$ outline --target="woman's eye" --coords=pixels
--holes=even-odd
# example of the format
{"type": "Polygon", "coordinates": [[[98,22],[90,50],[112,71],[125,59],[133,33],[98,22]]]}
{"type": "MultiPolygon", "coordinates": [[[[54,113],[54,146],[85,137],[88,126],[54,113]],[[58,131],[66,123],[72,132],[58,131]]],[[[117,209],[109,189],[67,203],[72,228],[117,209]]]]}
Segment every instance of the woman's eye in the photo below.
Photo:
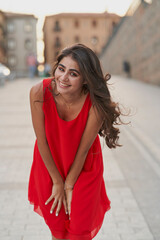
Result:
{"type": "Polygon", "coordinates": [[[60,67],[59,68],[60,71],[64,71],[64,69],[60,67]]]}
{"type": "Polygon", "coordinates": [[[71,76],[77,77],[76,76],[78,75],[73,72],[71,72],[71,76]]]}

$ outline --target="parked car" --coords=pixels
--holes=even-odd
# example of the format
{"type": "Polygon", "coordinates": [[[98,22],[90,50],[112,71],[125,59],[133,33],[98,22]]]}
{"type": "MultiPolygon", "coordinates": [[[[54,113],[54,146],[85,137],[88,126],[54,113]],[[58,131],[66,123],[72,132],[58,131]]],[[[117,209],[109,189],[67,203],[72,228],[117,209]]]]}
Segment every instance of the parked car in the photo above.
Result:
{"type": "Polygon", "coordinates": [[[10,69],[4,65],[5,64],[0,63],[0,85],[4,85],[6,79],[7,80],[9,78],[10,74],[10,69]]]}

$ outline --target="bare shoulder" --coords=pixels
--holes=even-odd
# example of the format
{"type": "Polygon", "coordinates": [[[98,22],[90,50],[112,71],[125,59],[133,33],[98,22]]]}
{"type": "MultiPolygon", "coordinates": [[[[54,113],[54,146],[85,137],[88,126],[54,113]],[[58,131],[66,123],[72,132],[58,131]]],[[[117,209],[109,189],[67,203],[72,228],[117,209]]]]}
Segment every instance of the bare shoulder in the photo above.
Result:
{"type": "Polygon", "coordinates": [[[99,123],[102,123],[103,119],[102,114],[100,114],[100,113],[96,107],[92,105],[89,112],[89,116],[92,120],[95,119],[97,119],[95,120],[99,123]]]}
{"type": "Polygon", "coordinates": [[[30,99],[33,100],[43,101],[43,81],[42,81],[38,83],[33,86],[32,87],[30,90],[30,99]]]}

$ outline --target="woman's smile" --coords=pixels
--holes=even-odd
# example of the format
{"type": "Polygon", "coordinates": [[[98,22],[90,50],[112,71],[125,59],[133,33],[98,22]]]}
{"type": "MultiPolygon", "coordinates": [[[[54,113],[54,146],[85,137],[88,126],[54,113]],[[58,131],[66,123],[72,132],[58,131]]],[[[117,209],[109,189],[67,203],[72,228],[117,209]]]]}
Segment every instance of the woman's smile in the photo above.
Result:
{"type": "Polygon", "coordinates": [[[59,80],[59,86],[63,88],[66,88],[72,86],[70,85],[69,85],[65,83],[64,83],[59,80]]]}

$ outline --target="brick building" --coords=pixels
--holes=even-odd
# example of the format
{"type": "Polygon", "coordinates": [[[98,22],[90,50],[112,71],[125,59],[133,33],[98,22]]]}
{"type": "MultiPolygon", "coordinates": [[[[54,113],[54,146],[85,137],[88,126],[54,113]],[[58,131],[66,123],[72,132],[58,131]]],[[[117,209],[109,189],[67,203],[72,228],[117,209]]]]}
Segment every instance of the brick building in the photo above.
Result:
{"type": "Polygon", "coordinates": [[[109,72],[112,74],[123,75],[127,74],[134,78],[147,82],[160,85],[160,33],[159,29],[160,23],[160,0],[154,0],[149,4],[143,0],[139,0],[134,2],[129,9],[126,16],[123,18],[115,30],[109,41],[104,48],[101,55],[101,60],[104,72],[109,72]]]}
{"type": "Polygon", "coordinates": [[[82,43],[86,45],[99,54],[106,43],[114,28],[116,24],[120,21],[119,15],[106,13],[63,13],[50,16],[46,16],[43,28],[45,49],[44,52],[45,62],[52,64],[60,50],[69,45],[76,43],[82,43]]]}

